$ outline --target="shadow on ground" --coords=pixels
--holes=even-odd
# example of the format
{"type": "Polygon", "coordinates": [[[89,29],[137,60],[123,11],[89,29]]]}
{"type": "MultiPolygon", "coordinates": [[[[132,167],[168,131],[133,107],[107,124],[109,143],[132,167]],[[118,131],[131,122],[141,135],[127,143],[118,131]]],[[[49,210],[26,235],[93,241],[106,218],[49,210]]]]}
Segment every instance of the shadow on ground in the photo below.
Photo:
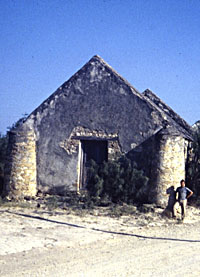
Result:
{"type": "Polygon", "coordinates": [[[171,241],[182,242],[196,243],[200,243],[200,240],[179,239],[175,238],[157,237],[156,237],[134,234],[122,232],[118,232],[105,230],[101,229],[93,228],[87,228],[87,227],[75,224],[68,223],[50,219],[48,219],[38,216],[29,215],[21,213],[7,211],[1,211],[0,212],[4,212],[24,217],[33,219],[40,220],[53,223],[58,224],[64,225],[77,228],[81,228],[91,230],[98,232],[108,233],[110,234],[127,236],[131,236],[133,237],[146,239],[159,240],[171,241]]]}

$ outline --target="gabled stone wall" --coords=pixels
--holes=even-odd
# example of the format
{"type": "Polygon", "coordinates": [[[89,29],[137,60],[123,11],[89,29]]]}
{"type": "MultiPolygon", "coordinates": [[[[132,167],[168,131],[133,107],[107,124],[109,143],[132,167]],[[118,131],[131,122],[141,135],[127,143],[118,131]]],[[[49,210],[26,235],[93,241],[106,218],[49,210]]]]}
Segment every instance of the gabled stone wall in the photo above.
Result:
{"type": "Polygon", "coordinates": [[[81,132],[84,137],[90,136],[96,139],[104,139],[108,140],[108,157],[113,160],[119,144],[119,150],[123,153],[129,152],[134,145],[138,145],[154,133],[157,129],[162,127],[164,118],[160,112],[145,99],[132,87],[99,58],[95,57],[65,83],[52,95],[45,101],[28,117],[27,122],[32,122],[28,125],[34,126],[37,142],[37,175],[38,189],[44,191],[53,190],[51,191],[77,190],[77,167],[79,159],[78,152],[78,148],[81,132]]]}

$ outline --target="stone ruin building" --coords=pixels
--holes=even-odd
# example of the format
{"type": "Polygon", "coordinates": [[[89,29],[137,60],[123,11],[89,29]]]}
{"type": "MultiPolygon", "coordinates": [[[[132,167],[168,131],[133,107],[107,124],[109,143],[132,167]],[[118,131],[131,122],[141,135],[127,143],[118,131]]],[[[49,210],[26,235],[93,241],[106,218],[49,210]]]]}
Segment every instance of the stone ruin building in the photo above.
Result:
{"type": "Polygon", "coordinates": [[[9,132],[8,158],[6,163],[5,172],[4,193],[15,199],[22,197],[34,197],[38,191],[61,194],[67,191],[79,191],[85,188],[88,162],[91,158],[100,163],[104,160],[109,160],[124,154],[135,160],[139,168],[144,170],[145,175],[149,178],[147,199],[151,203],[155,203],[159,205],[165,205],[168,201],[166,190],[172,186],[177,187],[181,179],[185,178],[185,167],[187,156],[188,144],[192,139],[192,128],[170,108],[148,89],[141,93],[131,85],[98,56],[95,56],[87,63],[27,117],[24,123],[16,129],[9,132]]]}

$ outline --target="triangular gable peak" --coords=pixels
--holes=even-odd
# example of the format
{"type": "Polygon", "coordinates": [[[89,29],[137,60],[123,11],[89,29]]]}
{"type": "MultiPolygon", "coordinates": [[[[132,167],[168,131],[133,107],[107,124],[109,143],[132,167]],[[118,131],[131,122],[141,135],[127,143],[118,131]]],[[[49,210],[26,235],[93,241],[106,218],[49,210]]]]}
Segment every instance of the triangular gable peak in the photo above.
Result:
{"type": "Polygon", "coordinates": [[[117,91],[121,94],[129,94],[130,97],[136,97],[139,101],[143,107],[148,107],[152,112],[156,116],[151,119],[154,124],[157,127],[152,129],[143,137],[146,139],[154,133],[167,125],[174,125],[179,132],[187,137],[189,136],[189,130],[188,125],[165,104],[155,95],[151,91],[147,90],[142,94],[137,90],[98,55],[95,55],[79,70],[67,81],[65,82],[51,95],[37,108],[29,115],[24,125],[32,129],[34,124],[40,122],[42,117],[47,115],[50,110],[54,110],[56,103],[60,102],[63,96],[64,97],[68,98],[70,93],[73,91],[75,98],[77,94],[82,95],[89,95],[95,86],[101,86],[101,83],[108,79],[109,81],[107,85],[109,88],[110,82],[115,83],[115,88],[112,88],[117,91]],[[88,90],[82,89],[87,82],[88,90]],[[175,123],[172,122],[174,119],[175,123]]]}
{"type": "Polygon", "coordinates": [[[84,75],[88,70],[90,67],[90,75],[91,79],[88,81],[92,82],[96,80],[94,79],[99,79],[100,82],[101,78],[101,74],[99,74],[102,69],[114,77],[119,80],[123,83],[128,87],[129,87],[131,92],[135,95],[141,99],[144,99],[140,92],[136,89],[126,80],[118,73],[107,63],[99,56],[98,55],[94,55],[88,62],[65,82],[52,94],[45,100],[31,113],[27,119],[32,116],[36,114],[37,112],[42,110],[46,108],[49,103],[53,100],[55,100],[68,89],[72,86],[72,85],[79,77],[84,78],[84,75]]]}
{"type": "MultiPolygon", "coordinates": [[[[150,101],[145,97],[117,72],[99,56],[95,55],[79,70],[67,81],[65,82],[51,95],[39,106],[29,115],[26,121],[26,126],[32,128],[34,122],[38,121],[37,116],[39,114],[46,114],[49,108],[53,109],[53,108],[60,98],[67,97],[72,90],[76,91],[76,94],[89,94],[91,90],[85,91],[81,90],[81,83],[88,83],[90,87],[100,85],[103,79],[108,79],[115,83],[116,88],[114,89],[121,94],[129,94],[130,97],[135,96],[142,103],[142,105],[146,106],[156,114],[156,122],[157,128],[161,128],[166,120],[166,115],[163,111],[158,109],[156,105],[150,101]]],[[[148,134],[151,135],[154,130],[148,134]]]]}

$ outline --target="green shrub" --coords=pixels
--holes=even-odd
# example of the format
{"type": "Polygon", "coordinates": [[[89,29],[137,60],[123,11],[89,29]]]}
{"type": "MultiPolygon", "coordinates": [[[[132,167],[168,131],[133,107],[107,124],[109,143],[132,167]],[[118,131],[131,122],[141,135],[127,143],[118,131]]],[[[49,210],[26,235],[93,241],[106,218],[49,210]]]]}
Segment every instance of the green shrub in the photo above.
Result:
{"type": "Polygon", "coordinates": [[[125,202],[126,203],[132,203],[140,201],[142,193],[137,193],[143,188],[147,185],[148,178],[143,175],[143,171],[137,169],[135,164],[132,164],[131,160],[127,159],[126,157],[122,157],[117,161],[109,161],[99,165],[92,160],[88,172],[88,181],[87,188],[89,192],[90,197],[96,198],[107,199],[115,203],[125,202]]]}
{"type": "Polygon", "coordinates": [[[57,209],[59,205],[58,204],[58,197],[55,195],[48,197],[46,203],[46,205],[49,211],[51,211],[57,209]]]}

